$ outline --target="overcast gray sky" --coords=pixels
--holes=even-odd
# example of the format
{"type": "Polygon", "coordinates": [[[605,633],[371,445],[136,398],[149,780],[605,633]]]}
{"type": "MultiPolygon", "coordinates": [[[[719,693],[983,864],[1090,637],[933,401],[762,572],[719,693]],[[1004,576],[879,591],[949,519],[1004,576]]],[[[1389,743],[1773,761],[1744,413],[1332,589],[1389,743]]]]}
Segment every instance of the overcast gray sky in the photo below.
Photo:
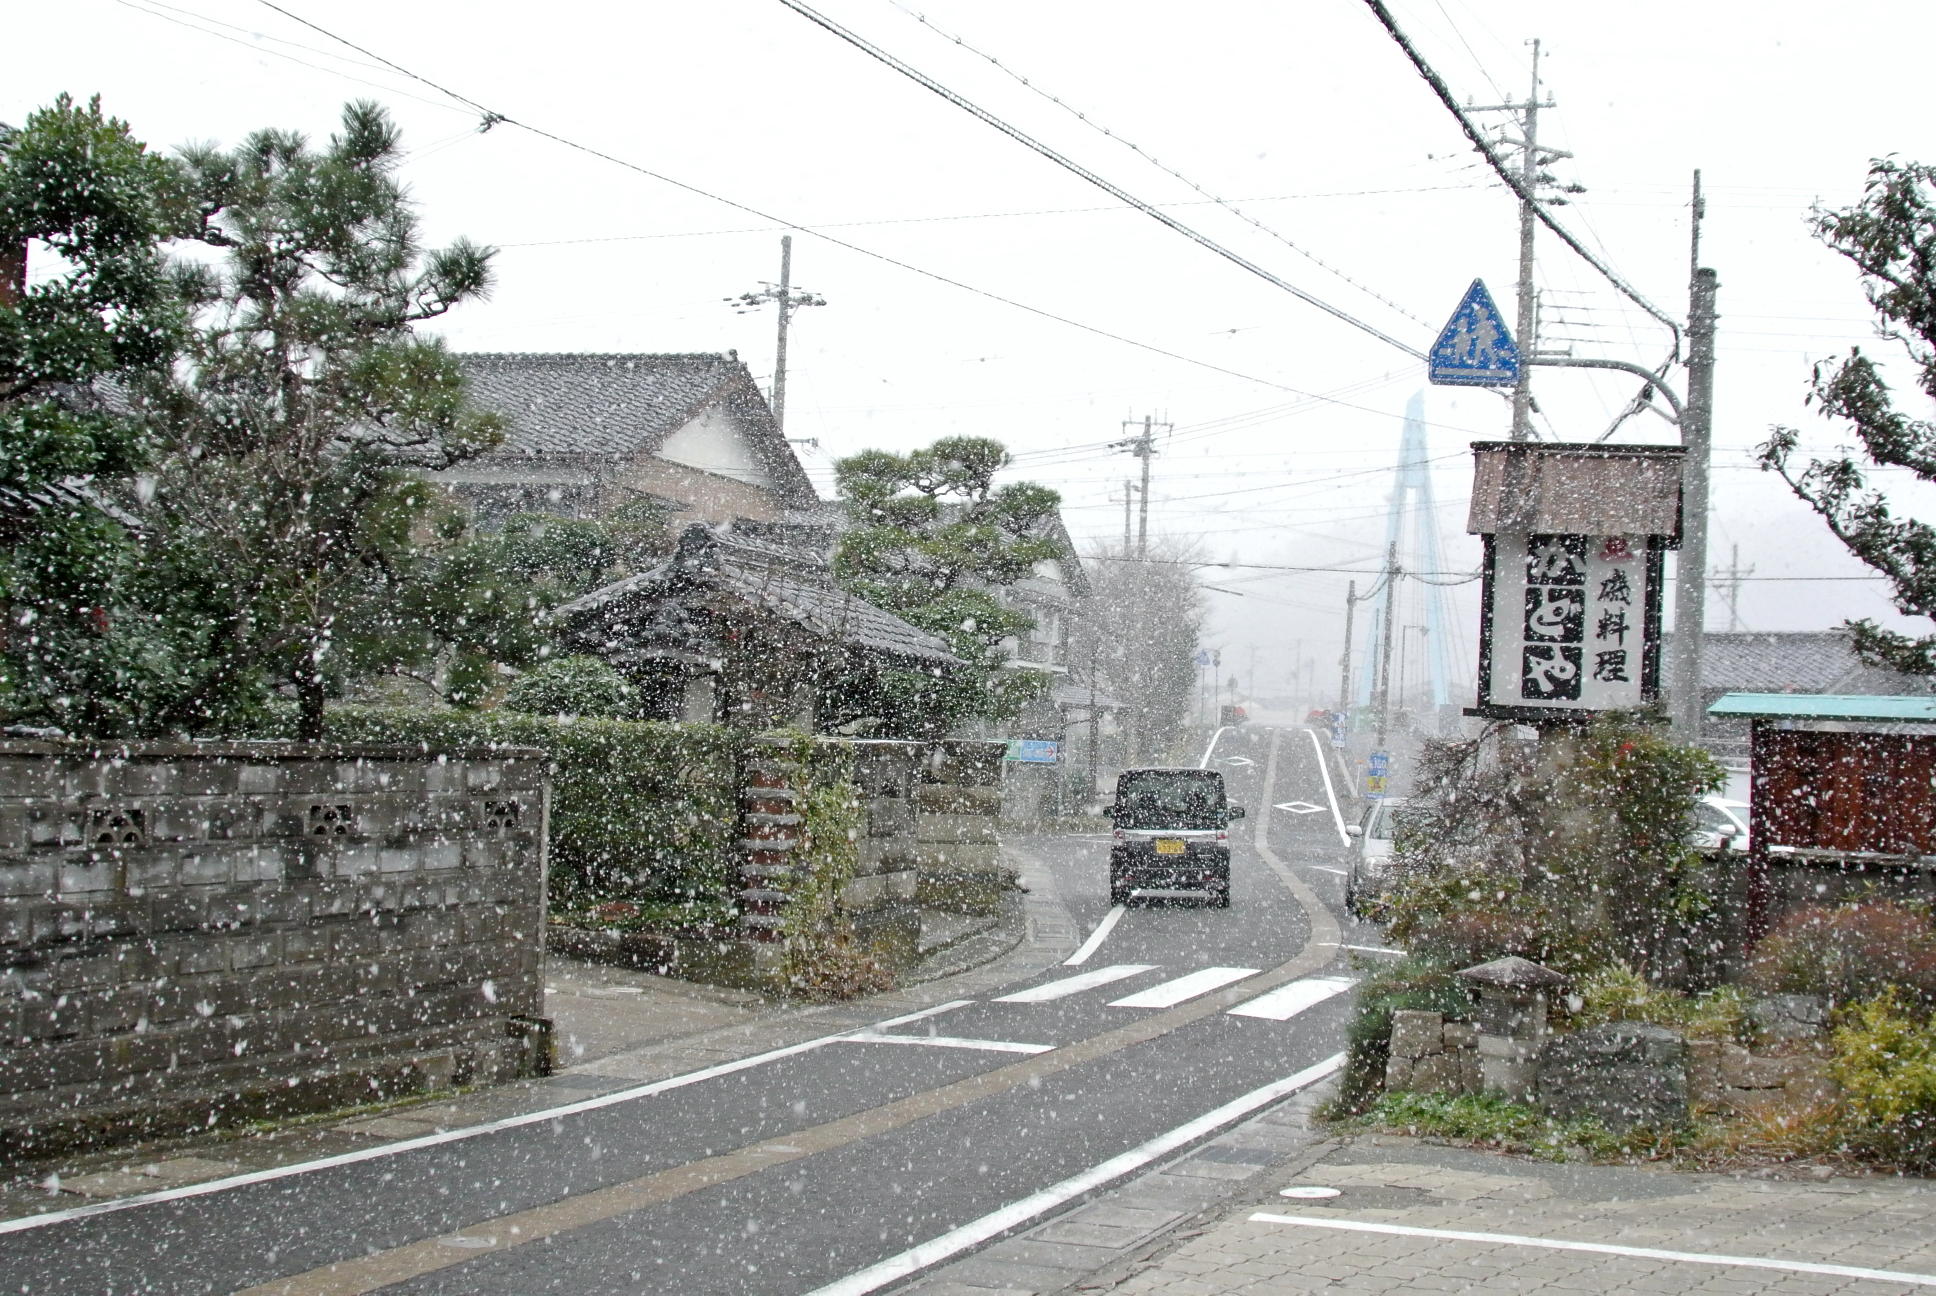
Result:
{"type": "MultiPolygon", "coordinates": [[[[795,230],[794,279],[829,301],[795,317],[787,428],[835,455],[970,432],[1004,439],[1028,476],[1059,488],[1080,542],[1120,537],[1123,481],[1136,465],[1104,445],[1148,413],[1176,428],[1156,459],[1151,529],[1197,540],[1206,559],[1260,565],[1212,572],[1214,633],[1241,674],[1255,649],[1261,691],[1271,691],[1301,656],[1334,691],[1345,587],[1380,565],[1403,411],[1425,380],[1418,361],[1188,242],[772,0],[631,4],[290,0],[282,7],[424,78],[417,81],[254,0],[69,0],[15,11],[0,119],[17,120],[61,91],[95,94],[155,146],[239,138],[268,124],[327,134],[344,99],[371,96],[393,109],[412,152],[406,172],[433,241],[461,234],[499,246],[495,296],[446,322],[453,346],[484,351],[739,351],[764,382],[772,370],[773,314],[737,315],[720,300],[777,278],[779,234],[795,230]],[[479,112],[426,82],[512,119],[480,133],[479,112]]],[[[1685,316],[1691,172],[1702,168],[1709,199],[1703,257],[1722,277],[1712,561],[1754,566],[1738,608],[1745,629],[1810,629],[1889,611],[1882,592],[1747,455],[1772,422],[1797,422],[1825,447],[1835,433],[1802,407],[1810,364],[1872,337],[1853,274],[1808,235],[1810,204],[1854,202],[1873,155],[1936,160],[1925,68],[1936,8],[1893,0],[1563,3],[1391,0],[1392,10],[1460,97],[1484,104],[1525,97],[1532,38],[1544,41],[1542,142],[1574,153],[1554,173],[1588,188],[1558,215],[1666,314],[1685,316]]],[[[1510,310],[1517,234],[1515,205],[1360,0],[1056,3],[1034,0],[826,0],[814,7],[1085,166],[1343,311],[1424,350],[1475,276],[1510,310]],[[1256,229],[1169,171],[1269,227],[1256,229]]],[[[1541,238],[1544,344],[1651,365],[1666,356],[1669,335],[1551,238],[1541,238]]],[[[1425,398],[1444,571],[1476,571],[1479,545],[1464,533],[1470,440],[1506,434],[1507,404],[1489,393],[1436,388],[1425,398]]],[[[1542,436],[1596,438],[1635,389],[1625,378],[1541,372],[1542,436]]],[[[1469,672],[1477,584],[1456,587],[1451,635],[1469,672]]],[[[1669,442],[1673,429],[1648,415],[1620,437],[1669,442]]],[[[1726,600],[1710,597],[1709,627],[1728,627],[1726,600]]]]}

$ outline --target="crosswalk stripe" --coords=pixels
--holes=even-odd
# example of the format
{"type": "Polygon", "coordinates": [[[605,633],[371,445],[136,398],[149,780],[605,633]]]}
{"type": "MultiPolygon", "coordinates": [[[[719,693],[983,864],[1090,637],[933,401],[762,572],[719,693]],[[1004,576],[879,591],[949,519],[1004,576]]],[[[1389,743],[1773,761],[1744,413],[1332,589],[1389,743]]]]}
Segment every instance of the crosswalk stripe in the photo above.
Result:
{"type": "Polygon", "coordinates": [[[1332,977],[1313,977],[1292,982],[1227,1010],[1228,1014],[1279,1021],[1283,1021],[1327,999],[1350,989],[1356,983],[1352,978],[1332,977]]]}
{"type": "Polygon", "coordinates": [[[1211,967],[1164,982],[1145,990],[1111,1002],[1108,1006],[1136,1008],[1168,1008],[1227,984],[1256,974],[1257,968],[1211,967]]]}
{"type": "Polygon", "coordinates": [[[1057,999],[1153,970],[1157,965],[1128,964],[1108,966],[1041,985],[993,1000],[999,1003],[1038,1003],[1057,999]]]}

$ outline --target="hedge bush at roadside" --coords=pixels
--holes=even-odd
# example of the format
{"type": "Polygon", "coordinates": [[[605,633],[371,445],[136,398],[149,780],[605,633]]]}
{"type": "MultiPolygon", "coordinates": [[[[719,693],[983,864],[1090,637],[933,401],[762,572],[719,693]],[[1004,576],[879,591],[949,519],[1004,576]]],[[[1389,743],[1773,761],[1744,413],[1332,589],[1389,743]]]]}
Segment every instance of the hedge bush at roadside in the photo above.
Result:
{"type": "Polygon", "coordinates": [[[723,726],[570,719],[512,713],[357,706],[329,711],[329,736],[344,741],[405,744],[433,752],[492,746],[527,746],[545,752],[551,771],[550,849],[552,908],[557,913],[615,900],[645,906],[644,916],[698,925],[728,920],[737,816],[737,737],[723,726]]]}

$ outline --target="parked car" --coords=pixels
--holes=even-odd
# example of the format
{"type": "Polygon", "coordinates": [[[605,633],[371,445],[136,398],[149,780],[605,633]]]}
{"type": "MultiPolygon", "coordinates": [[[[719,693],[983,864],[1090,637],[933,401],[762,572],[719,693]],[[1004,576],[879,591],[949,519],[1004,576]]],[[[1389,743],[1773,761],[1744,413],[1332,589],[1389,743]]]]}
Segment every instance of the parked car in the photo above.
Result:
{"type": "Polygon", "coordinates": [[[1138,891],[1190,891],[1206,893],[1214,906],[1228,907],[1230,900],[1229,822],[1244,817],[1243,807],[1229,805],[1222,775],[1218,771],[1193,768],[1143,768],[1124,771],[1117,780],[1114,803],[1104,812],[1114,821],[1108,869],[1111,905],[1127,903],[1138,891]]]}
{"type": "Polygon", "coordinates": [[[1707,794],[1697,801],[1690,815],[1692,825],[1688,838],[1689,844],[1705,853],[1718,854],[1724,848],[1732,853],[1745,853],[1749,848],[1749,803],[1707,794]]]}
{"type": "Polygon", "coordinates": [[[1388,888],[1392,880],[1394,839],[1397,815],[1406,802],[1404,798],[1389,797],[1371,801],[1356,824],[1347,826],[1345,831],[1352,840],[1345,889],[1345,906],[1353,916],[1364,917],[1388,888]]]}

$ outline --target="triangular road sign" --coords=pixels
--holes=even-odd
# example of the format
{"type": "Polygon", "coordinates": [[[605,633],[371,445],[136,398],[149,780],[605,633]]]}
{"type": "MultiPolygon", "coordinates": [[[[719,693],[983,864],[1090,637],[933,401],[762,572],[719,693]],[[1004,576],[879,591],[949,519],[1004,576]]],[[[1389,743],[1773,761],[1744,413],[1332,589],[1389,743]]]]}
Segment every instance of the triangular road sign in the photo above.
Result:
{"type": "Polygon", "coordinates": [[[1432,347],[1429,356],[1429,380],[1432,384],[1494,387],[1513,386],[1518,382],[1520,359],[1515,341],[1482,281],[1475,279],[1432,347]]]}

